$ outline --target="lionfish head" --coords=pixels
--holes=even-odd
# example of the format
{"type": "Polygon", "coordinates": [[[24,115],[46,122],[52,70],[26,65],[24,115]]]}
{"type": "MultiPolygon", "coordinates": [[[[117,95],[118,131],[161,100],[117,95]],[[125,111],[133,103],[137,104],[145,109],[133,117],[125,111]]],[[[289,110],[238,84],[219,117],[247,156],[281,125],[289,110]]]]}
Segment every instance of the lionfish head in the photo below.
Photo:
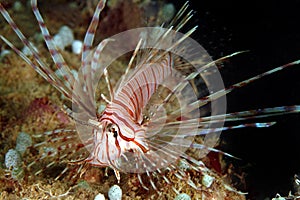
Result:
{"type": "Polygon", "coordinates": [[[90,155],[86,160],[86,162],[92,165],[101,166],[108,166],[119,171],[123,171],[122,168],[122,160],[129,154],[133,154],[139,152],[144,153],[148,151],[147,145],[143,141],[141,135],[145,134],[145,130],[139,127],[139,131],[135,132],[122,124],[121,122],[117,123],[116,121],[111,118],[108,119],[102,116],[99,121],[98,129],[94,129],[94,145],[90,153],[90,155]]]}

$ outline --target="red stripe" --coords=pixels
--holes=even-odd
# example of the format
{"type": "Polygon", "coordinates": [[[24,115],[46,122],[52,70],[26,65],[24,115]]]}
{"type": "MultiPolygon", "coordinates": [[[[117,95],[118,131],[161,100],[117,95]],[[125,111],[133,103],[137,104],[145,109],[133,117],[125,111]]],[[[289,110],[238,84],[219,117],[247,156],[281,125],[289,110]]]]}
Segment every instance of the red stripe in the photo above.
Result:
{"type": "Polygon", "coordinates": [[[130,83],[129,81],[127,85],[128,85],[128,86],[131,90],[136,100],[137,106],[136,104],[135,110],[138,110],[135,112],[136,114],[137,117],[139,112],[140,114],[139,109],[139,101],[137,100],[139,100],[133,88],[130,83]]]}
{"type": "MultiPolygon", "coordinates": [[[[149,99],[150,95],[149,86],[150,85],[146,84],[147,92],[147,99],[149,99]]],[[[147,79],[144,73],[144,72],[143,70],[142,75],[143,77],[145,82],[147,83],[147,79]]]]}
{"type": "Polygon", "coordinates": [[[143,91],[141,85],[140,85],[138,80],[136,77],[135,81],[137,84],[140,91],[139,95],[140,94],[139,96],[141,97],[141,101],[138,102],[143,102],[143,91]]]}
{"type": "Polygon", "coordinates": [[[139,95],[141,99],[140,98],[138,102],[140,102],[137,108],[138,108],[138,112],[137,116],[140,116],[141,112],[141,108],[145,105],[143,105],[143,92],[138,80],[136,79],[138,78],[134,79],[137,84],[140,91],[139,95]]]}
{"type": "Polygon", "coordinates": [[[139,143],[137,141],[133,140],[132,142],[134,143],[142,149],[143,153],[145,153],[149,151],[149,150],[139,143]]]}
{"type": "Polygon", "coordinates": [[[154,88],[156,88],[156,80],[157,82],[154,70],[151,68],[150,67],[154,80],[154,88]]]}
{"type": "Polygon", "coordinates": [[[118,141],[116,137],[115,140],[115,144],[118,150],[118,157],[120,157],[121,153],[121,149],[118,141]]]}

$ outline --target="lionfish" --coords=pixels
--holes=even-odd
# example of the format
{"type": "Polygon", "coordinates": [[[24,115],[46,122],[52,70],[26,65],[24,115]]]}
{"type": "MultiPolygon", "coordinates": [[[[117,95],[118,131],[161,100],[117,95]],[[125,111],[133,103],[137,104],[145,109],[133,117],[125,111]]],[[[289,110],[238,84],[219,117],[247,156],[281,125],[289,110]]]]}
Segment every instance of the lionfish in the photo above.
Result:
{"type": "Polygon", "coordinates": [[[72,73],[52,39],[37,6],[37,0],[31,0],[31,6],[50,54],[60,75],[55,72],[42,58],[38,52],[23,34],[4,7],[0,3],[0,12],[23,43],[30,51],[34,60],[15,47],[12,43],[0,35],[1,39],[72,103],[72,106],[66,106],[62,108],[75,123],[77,128],[69,129],[60,129],[47,132],[41,135],[51,139],[34,144],[34,148],[43,148],[43,154],[35,160],[28,164],[28,168],[33,168],[36,164],[48,159],[53,160],[44,167],[37,167],[36,175],[57,164],[67,163],[64,169],[56,178],[60,178],[68,171],[77,166],[74,176],[80,176],[90,166],[108,167],[114,170],[117,180],[120,181],[120,172],[136,173],[141,186],[146,189],[152,188],[159,191],[155,180],[162,179],[167,183],[172,183],[166,174],[171,171],[178,179],[186,179],[188,184],[198,190],[197,184],[187,178],[187,171],[179,165],[183,164],[192,170],[203,172],[210,171],[201,160],[210,150],[231,157],[235,157],[214,148],[221,131],[238,128],[251,127],[269,127],[276,122],[252,123],[243,123],[231,126],[223,126],[225,122],[241,122],[246,120],[299,112],[300,106],[286,106],[244,111],[232,113],[226,113],[226,95],[236,88],[240,88],[263,77],[300,63],[300,60],[280,66],[226,88],[224,86],[216,64],[243,52],[237,52],[214,61],[210,57],[190,36],[195,31],[197,26],[183,34],[179,32],[189,22],[193,15],[186,2],[170,22],[159,27],[143,28],[128,31],[103,40],[93,49],[94,36],[99,22],[99,17],[106,4],[106,0],[99,1],[85,35],[81,58],[81,67],[76,76],[72,73]],[[131,55],[127,68],[116,84],[112,84],[110,78],[112,62],[129,51],[131,55]],[[197,153],[192,156],[185,151],[193,148],[197,153]],[[146,184],[142,174],[147,178],[149,184],[146,184]],[[97,103],[95,99],[100,99],[101,103],[97,103]],[[101,84],[108,88],[98,86],[101,84]]]}

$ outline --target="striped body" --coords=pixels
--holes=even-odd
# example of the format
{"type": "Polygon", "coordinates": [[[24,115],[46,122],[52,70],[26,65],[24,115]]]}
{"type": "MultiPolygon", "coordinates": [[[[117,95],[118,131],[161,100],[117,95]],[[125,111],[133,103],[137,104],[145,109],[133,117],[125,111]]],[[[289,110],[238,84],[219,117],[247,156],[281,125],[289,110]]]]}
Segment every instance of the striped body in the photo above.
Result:
{"type": "Polygon", "coordinates": [[[90,156],[87,160],[90,164],[101,166],[109,166],[120,169],[116,166],[115,161],[123,154],[128,151],[145,153],[149,151],[149,148],[146,139],[147,129],[145,124],[143,124],[143,115],[142,111],[145,107],[153,94],[157,90],[158,86],[162,84],[165,79],[171,75],[172,67],[172,59],[170,54],[167,54],[164,59],[157,63],[144,64],[138,67],[140,70],[132,75],[130,79],[126,81],[126,83],[121,84],[113,99],[103,112],[98,120],[102,129],[94,130],[94,144],[95,148],[90,156]]]}

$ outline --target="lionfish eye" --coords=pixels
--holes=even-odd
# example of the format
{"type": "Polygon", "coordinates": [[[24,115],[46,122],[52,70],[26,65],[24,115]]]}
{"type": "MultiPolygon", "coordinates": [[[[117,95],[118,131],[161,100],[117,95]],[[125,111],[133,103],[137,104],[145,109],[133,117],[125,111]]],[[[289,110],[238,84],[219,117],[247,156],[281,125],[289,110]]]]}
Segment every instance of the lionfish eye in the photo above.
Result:
{"type": "Polygon", "coordinates": [[[113,137],[115,137],[115,139],[118,135],[118,127],[116,125],[112,124],[110,126],[109,124],[108,131],[112,133],[113,133],[113,137]]]}
{"type": "Polygon", "coordinates": [[[116,138],[118,135],[118,133],[115,129],[113,132],[113,136],[116,138]]]}

